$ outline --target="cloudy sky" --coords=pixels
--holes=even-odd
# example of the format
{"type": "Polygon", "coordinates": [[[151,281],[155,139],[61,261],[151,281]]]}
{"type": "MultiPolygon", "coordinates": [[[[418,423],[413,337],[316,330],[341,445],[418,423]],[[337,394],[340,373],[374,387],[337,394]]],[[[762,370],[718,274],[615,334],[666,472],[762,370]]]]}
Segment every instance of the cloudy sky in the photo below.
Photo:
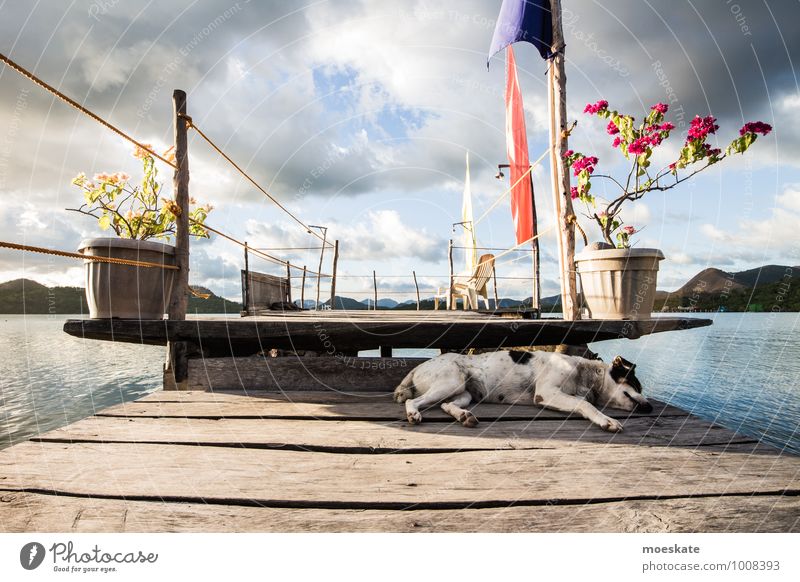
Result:
{"type": "MultiPolygon", "coordinates": [[[[407,299],[415,269],[424,293],[447,283],[447,243],[460,216],[466,152],[470,154],[475,213],[479,216],[509,185],[493,178],[505,156],[502,52],[486,67],[486,55],[501,0],[157,1],[0,1],[0,51],[141,140],[165,150],[171,143],[171,93],[176,87],[187,91],[193,121],[307,224],[327,225],[329,237],[341,241],[340,274],[352,276],[339,281],[339,294],[362,298],[377,270],[381,294],[407,299]]],[[[736,270],[768,264],[800,264],[800,98],[795,63],[800,63],[800,4],[794,0],[767,3],[762,0],[564,0],[569,117],[578,121],[570,146],[598,156],[605,174],[624,171],[601,122],[581,114],[585,103],[605,97],[616,108],[639,117],[655,102],[666,101],[682,135],[694,114],[717,116],[719,145],[726,146],[746,120],[762,120],[776,127],[744,156],[726,161],[668,193],[653,193],[625,215],[626,221],[644,229],[635,244],[665,251],[659,287],[674,289],[707,265],[736,270]]],[[[0,239],[72,250],[82,238],[102,234],[90,219],[64,210],[80,204],[80,194],[70,182],[78,172],[125,171],[135,176],[138,169],[128,144],[6,68],[0,71],[0,239]]],[[[216,206],[208,223],[258,247],[313,247],[314,240],[193,135],[190,142],[191,196],[216,206]]],[[[540,156],[547,144],[546,66],[531,45],[518,44],[517,59],[526,108],[531,160],[540,156]]],[[[232,298],[239,294],[240,248],[218,238],[193,245],[192,280],[232,298]]],[[[81,267],[77,262],[0,250],[0,281],[25,276],[49,284],[82,284],[81,267]]],[[[505,248],[514,242],[507,201],[476,227],[480,245],[505,248]]],[[[534,172],[541,229],[553,222],[547,164],[534,172]]],[[[542,239],[544,295],[558,292],[555,238],[542,239]]],[[[529,277],[529,257],[498,267],[500,277],[529,277]]],[[[529,282],[504,278],[499,289],[503,296],[528,296],[529,282]]],[[[317,250],[277,253],[315,269],[317,250]]],[[[252,262],[252,268],[274,273],[271,264],[252,262]]],[[[161,166],[161,177],[170,182],[170,168],[161,166]]],[[[593,240],[600,234],[584,219],[593,240]]]]}

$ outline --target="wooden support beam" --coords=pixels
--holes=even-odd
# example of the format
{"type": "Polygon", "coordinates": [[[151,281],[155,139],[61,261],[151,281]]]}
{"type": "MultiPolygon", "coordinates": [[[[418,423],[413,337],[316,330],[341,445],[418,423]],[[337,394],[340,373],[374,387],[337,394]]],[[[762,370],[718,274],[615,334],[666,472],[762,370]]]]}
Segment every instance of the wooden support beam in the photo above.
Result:
{"type": "MultiPolygon", "coordinates": [[[[307,268],[304,264],[303,268],[303,272],[301,286],[301,306],[300,304],[301,309],[305,309],[305,297],[304,297],[306,282],[307,268]]],[[[331,308],[333,309],[333,300],[331,308]]]]}
{"type": "MultiPolygon", "coordinates": [[[[173,175],[173,186],[175,202],[180,210],[176,218],[175,250],[176,264],[179,269],[175,274],[168,312],[169,320],[185,320],[188,304],[189,256],[189,177],[187,123],[185,117],[187,113],[187,96],[183,90],[175,90],[173,94],[174,148],[177,167],[173,175]]],[[[164,389],[186,389],[188,376],[187,347],[185,342],[169,342],[167,349],[167,360],[164,370],[164,389]]]]}
{"type": "Polygon", "coordinates": [[[453,295],[454,275],[453,256],[453,240],[450,238],[448,248],[449,274],[449,282],[447,300],[447,308],[451,309],[455,309],[456,307],[453,303],[454,298],[453,295]]]}

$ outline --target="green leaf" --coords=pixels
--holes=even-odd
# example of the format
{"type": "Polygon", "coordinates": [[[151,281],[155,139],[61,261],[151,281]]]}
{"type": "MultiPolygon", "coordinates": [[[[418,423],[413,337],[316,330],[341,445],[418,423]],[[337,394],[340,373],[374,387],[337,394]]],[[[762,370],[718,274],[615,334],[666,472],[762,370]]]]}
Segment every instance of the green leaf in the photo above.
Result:
{"type": "Polygon", "coordinates": [[[100,228],[103,230],[106,230],[110,227],[111,221],[110,217],[106,214],[103,214],[98,220],[100,228]]]}

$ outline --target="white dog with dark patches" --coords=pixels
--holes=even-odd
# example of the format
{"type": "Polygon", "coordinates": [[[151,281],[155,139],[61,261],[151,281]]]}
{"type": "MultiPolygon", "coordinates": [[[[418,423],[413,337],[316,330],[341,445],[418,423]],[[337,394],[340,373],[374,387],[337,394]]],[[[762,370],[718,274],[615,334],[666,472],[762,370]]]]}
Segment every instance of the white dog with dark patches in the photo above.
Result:
{"type": "Polygon", "coordinates": [[[630,411],[651,412],[652,407],[642,394],[642,387],[635,375],[635,365],[618,356],[609,365],[601,361],[549,352],[500,351],[472,356],[447,353],[425,362],[410,372],[395,390],[394,397],[398,403],[405,403],[408,421],[413,425],[422,422],[421,410],[437,404],[465,426],[474,428],[479,421],[466,407],[471,403],[534,404],[561,412],[578,414],[607,431],[616,432],[622,430],[622,424],[602,413],[598,408],[610,407],[630,411]]]}

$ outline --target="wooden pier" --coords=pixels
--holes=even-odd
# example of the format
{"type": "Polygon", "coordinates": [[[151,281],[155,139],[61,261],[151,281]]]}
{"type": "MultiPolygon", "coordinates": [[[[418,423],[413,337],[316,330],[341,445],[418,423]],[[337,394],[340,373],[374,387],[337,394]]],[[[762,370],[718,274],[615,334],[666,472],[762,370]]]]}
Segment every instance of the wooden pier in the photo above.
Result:
{"type": "Polygon", "coordinates": [[[657,402],[651,415],[612,413],[625,424],[623,433],[608,434],[582,419],[530,406],[477,405],[474,410],[482,424],[467,430],[437,409],[427,412],[423,425],[409,426],[403,418],[403,409],[384,392],[337,393],[332,391],[292,393],[246,392],[158,392],[139,400],[110,408],[86,419],[0,451],[0,531],[13,532],[386,532],[629,532],[755,532],[800,531],[800,459],[701,420],[681,410],[657,402]]]}

